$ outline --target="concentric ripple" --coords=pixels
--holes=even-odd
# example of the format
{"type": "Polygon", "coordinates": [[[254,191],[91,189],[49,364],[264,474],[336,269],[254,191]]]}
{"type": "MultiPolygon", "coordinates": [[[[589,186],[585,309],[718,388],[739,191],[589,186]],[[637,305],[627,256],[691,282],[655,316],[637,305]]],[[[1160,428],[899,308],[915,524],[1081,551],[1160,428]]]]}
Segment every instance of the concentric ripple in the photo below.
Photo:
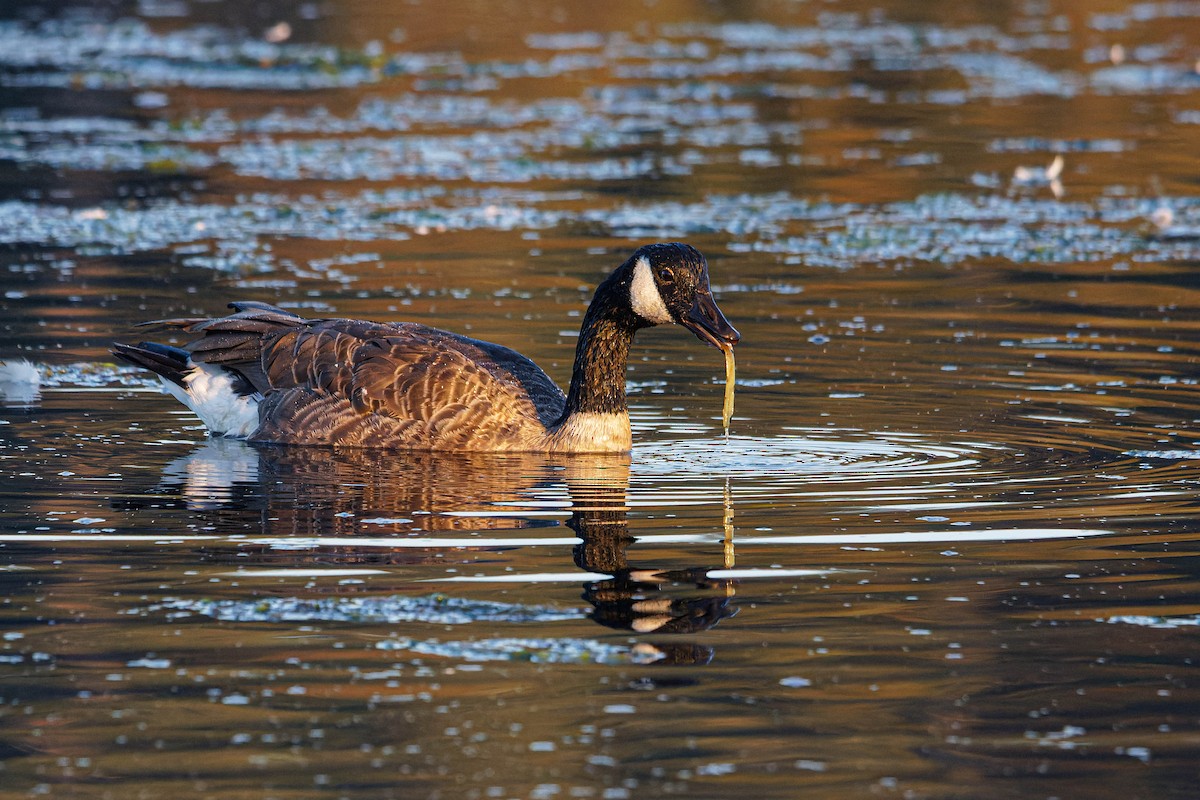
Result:
{"type": "Polygon", "coordinates": [[[1007,449],[1000,445],[971,442],[935,442],[910,434],[814,428],[797,428],[773,437],[731,435],[717,440],[702,439],[653,442],[638,446],[633,471],[635,476],[667,481],[695,473],[720,474],[731,478],[786,474],[806,480],[827,480],[845,482],[874,481],[904,476],[911,478],[971,474],[982,468],[992,454],[1007,449]]]}
{"type": "MultiPolygon", "coordinates": [[[[1112,443],[1095,443],[1047,432],[1044,443],[1029,441],[1033,438],[1015,431],[1011,441],[981,441],[963,437],[829,428],[794,429],[772,437],[732,436],[724,440],[700,439],[654,441],[635,448],[628,504],[655,515],[668,508],[694,507],[696,513],[723,506],[741,527],[760,525],[760,516],[775,517],[778,507],[823,507],[833,522],[867,518],[876,526],[895,522],[908,526],[882,535],[949,541],[985,530],[1029,533],[1032,540],[1059,530],[1098,534],[1110,529],[1112,517],[1131,522],[1156,518],[1174,503],[1185,503],[1193,491],[1177,463],[1162,459],[1157,453],[1123,451],[1112,443]],[[914,523],[928,532],[910,530],[914,523]]],[[[845,541],[863,541],[864,530],[846,527],[845,541]]],[[[767,528],[777,534],[784,532],[773,521],[767,528]]],[[[1002,438],[1007,431],[998,425],[993,433],[1002,438]]]]}
{"type": "Polygon", "coordinates": [[[652,442],[636,448],[632,472],[634,503],[660,504],[669,492],[671,504],[686,500],[690,491],[699,495],[695,499],[718,497],[728,479],[739,499],[813,496],[815,487],[822,487],[820,494],[891,496],[898,490],[937,492],[937,487],[978,480],[1001,471],[1000,461],[1010,450],[1001,444],[964,441],[939,441],[913,434],[836,429],[798,429],[770,437],[732,435],[719,440],[697,439],[652,442]],[[636,497],[644,490],[650,494],[644,498],[636,497]]]}

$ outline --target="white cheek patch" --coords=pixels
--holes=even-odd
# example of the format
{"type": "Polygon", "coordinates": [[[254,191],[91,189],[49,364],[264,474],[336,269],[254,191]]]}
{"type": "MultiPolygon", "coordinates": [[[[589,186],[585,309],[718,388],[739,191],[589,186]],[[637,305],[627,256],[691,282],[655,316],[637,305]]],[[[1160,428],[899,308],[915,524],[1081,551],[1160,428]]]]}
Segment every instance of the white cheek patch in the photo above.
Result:
{"type": "Polygon", "coordinates": [[[634,275],[630,290],[630,302],[632,311],[644,319],[655,324],[665,324],[674,322],[655,283],[648,258],[642,257],[635,264],[634,275]]]}

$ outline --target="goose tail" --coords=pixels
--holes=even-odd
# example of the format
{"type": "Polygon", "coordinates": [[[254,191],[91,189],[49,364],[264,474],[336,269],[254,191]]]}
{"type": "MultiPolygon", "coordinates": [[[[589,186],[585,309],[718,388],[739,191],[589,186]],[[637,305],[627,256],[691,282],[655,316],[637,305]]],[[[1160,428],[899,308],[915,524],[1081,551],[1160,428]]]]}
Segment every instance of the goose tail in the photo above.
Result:
{"type": "Polygon", "coordinates": [[[194,362],[187,351],[180,348],[149,342],[142,342],[137,345],[113,344],[112,354],[122,360],[155,373],[160,377],[166,390],[194,412],[213,434],[242,438],[249,436],[259,425],[258,406],[261,397],[239,373],[220,366],[194,362]]]}
{"type": "Polygon", "coordinates": [[[137,345],[115,343],[110,352],[119,359],[138,367],[154,372],[164,379],[186,390],[185,379],[191,368],[187,351],[175,347],[149,342],[142,342],[137,345]]]}

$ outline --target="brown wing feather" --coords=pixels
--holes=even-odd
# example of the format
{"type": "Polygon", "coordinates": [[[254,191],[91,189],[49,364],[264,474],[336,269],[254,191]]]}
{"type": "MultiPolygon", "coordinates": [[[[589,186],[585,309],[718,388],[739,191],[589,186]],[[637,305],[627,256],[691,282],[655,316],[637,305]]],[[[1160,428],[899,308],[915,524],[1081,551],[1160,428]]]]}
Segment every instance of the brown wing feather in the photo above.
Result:
{"type": "Polygon", "coordinates": [[[237,313],[219,318],[183,318],[156,320],[138,325],[153,330],[175,329],[200,335],[184,346],[194,361],[223,365],[236,370],[244,376],[259,393],[267,393],[272,387],[262,367],[262,357],[265,349],[281,335],[308,325],[309,321],[290,312],[266,304],[253,301],[243,301],[229,304],[237,313]]]}
{"type": "Polygon", "coordinates": [[[271,442],[427,449],[485,450],[527,448],[563,411],[565,395],[534,363],[510,349],[413,323],[380,323],[342,319],[308,320],[261,302],[232,303],[235,314],[215,319],[180,318],[146,323],[147,327],[180,329],[200,335],[185,346],[195,361],[225,365],[242,373],[264,397],[259,409],[261,424],[252,439],[271,442]]]}
{"type": "Polygon", "coordinates": [[[334,444],[351,447],[404,447],[418,449],[430,449],[425,442],[423,427],[418,421],[404,421],[358,411],[344,398],[306,387],[294,387],[269,393],[260,404],[261,427],[249,438],[254,441],[289,444],[314,445],[334,444]]]}
{"type": "Polygon", "coordinates": [[[450,347],[431,352],[425,341],[406,335],[368,341],[355,354],[350,405],[366,414],[420,423],[409,435],[420,435],[422,446],[437,449],[514,449],[545,433],[536,408],[523,389],[523,385],[492,361],[475,361],[470,354],[450,347]]]}

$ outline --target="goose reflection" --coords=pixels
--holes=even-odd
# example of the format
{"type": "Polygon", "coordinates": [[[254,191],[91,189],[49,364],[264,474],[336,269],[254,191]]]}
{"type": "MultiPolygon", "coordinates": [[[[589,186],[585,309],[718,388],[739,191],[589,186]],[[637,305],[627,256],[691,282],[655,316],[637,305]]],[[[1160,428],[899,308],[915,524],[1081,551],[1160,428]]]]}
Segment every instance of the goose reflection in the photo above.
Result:
{"type": "MultiPolygon", "coordinates": [[[[583,596],[594,608],[593,618],[598,624],[639,633],[681,634],[705,630],[737,612],[729,604],[735,590],[733,580],[711,577],[705,566],[666,569],[630,563],[629,549],[636,541],[628,529],[625,487],[576,483],[570,487],[574,502],[571,519],[567,523],[577,534],[580,541],[573,549],[574,562],[586,572],[607,574],[612,577],[585,584],[583,596]],[[687,586],[703,591],[700,595],[673,596],[667,592],[687,586]]],[[[726,545],[723,567],[732,567],[732,514],[726,505],[726,545]]]]}
{"type": "MultiPolygon", "coordinates": [[[[552,460],[519,454],[461,454],[252,445],[236,439],[213,438],[192,452],[165,465],[157,491],[194,511],[261,510],[264,536],[346,536],[387,533],[519,528],[556,524],[539,518],[535,507],[543,505],[567,507],[568,499],[555,497],[555,484],[561,485],[563,467],[552,460]]],[[[618,456],[589,459],[597,476],[607,469],[618,469],[627,481],[628,457],[618,456]]]]}
{"type": "MultiPolygon", "coordinates": [[[[324,563],[414,564],[433,559],[415,543],[424,533],[552,527],[564,524],[574,532],[573,562],[586,573],[582,596],[592,608],[591,618],[602,626],[656,637],[700,632],[735,614],[735,581],[710,575],[713,570],[733,567],[732,510],[727,487],[724,520],[726,548],[719,564],[661,567],[631,560],[630,549],[637,541],[629,529],[627,497],[630,480],[629,455],[457,454],[263,446],[227,439],[211,439],[191,453],[167,464],[157,490],[200,515],[212,515],[217,531],[260,526],[263,537],[285,545],[239,546],[239,565],[244,565],[247,551],[272,560],[272,565],[324,563]],[[355,538],[406,535],[405,547],[355,545],[355,538]]],[[[656,642],[655,660],[674,663],[704,661],[712,656],[708,647],[656,642]]],[[[474,550],[507,549],[520,544],[481,536],[474,550]]],[[[430,550],[446,549],[431,538],[430,550]]],[[[219,548],[210,557],[222,558],[219,548]]]]}

